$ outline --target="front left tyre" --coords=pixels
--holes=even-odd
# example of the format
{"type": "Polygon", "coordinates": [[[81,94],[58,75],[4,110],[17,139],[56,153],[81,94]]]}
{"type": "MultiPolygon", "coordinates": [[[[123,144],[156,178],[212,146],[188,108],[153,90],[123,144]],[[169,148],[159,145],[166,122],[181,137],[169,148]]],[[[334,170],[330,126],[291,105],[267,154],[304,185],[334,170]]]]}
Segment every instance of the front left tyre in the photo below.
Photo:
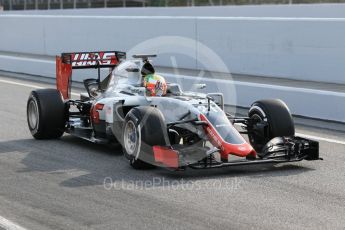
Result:
{"type": "Polygon", "coordinates": [[[131,109],[126,116],[125,119],[123,131],[123,141],[122,139],[124,156],[128,159],[131,166],[135,169],[145,169],[154,167],[155,163],[153,150],[153,146],[157,145],[160,146],[167,146],[169,141],[165,139],[168,137],[163,115],[158,109],[148,106],[140,106],[131,109]]]}
{"type": "Polygon", "coordinates": [[[38,89],[31,92],[27,102],[27,120],[29,129],[32,135],[36,139],[53,139],[58,138],[62,136],[64,132],[66,119],[65,105],[60,92],[55,89],[38,89]]]}

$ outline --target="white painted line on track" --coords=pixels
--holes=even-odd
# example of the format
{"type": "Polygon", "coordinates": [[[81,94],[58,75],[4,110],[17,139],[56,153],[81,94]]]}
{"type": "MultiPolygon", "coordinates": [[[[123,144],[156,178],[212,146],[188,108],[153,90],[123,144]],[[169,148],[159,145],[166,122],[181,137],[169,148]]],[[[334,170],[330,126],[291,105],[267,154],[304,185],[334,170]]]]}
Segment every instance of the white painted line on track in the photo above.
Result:
{"type": "Polygon", "coordinates": [[[303,138],[311,139],[319,141],[323,141],[327,142],[332,143],[343,145],[345,145],[345,141],[343,141],[327,138],[320,137],[306,134],[298,133],[296,133],[296,136],[305,137],[303,138]]]}
{"type": "Polygon", "coordinates": [[[40,89],[45,87],[38,86],[38,85],[26,84],[13,81],[4,80],[0,80],[0,82],[8,84],[16,85],[32,88],[36,88],[40,89]]]}
{"type": "Polygon", "coordinates": [[[6,55],[0,55],[0,58],[12,59],[14,60],[27,61],[31,61],[44,63],[51,64],[55,64],[55,61],[47,60],[46,60],[42,58],[31,58],[18,56],[6,55]]]}
{"type": "Polygon", "coordinates": [[[26,229],[12,222],[1,216],[0,217],[0,228],[3,228],[7,230],[26,230],[26,229]]]}
{"type": "MultiPolygon", "coordinates": [[[[326,142],[338,144],[345,145],[345,141],[336,140],[334,139],[326,138],[310,135],[305,134],[301,133],[296,133],[297,136],[305,137],[306,138],[313,139],[319,141],[324,141],[326,142]]],[[[38,89],[44,88],[44,87],[36,85],[29,84],[12,81],[6,80],[1,80],[0,78],[0,82],[10,84],[17,85],[25,87],[34,88],[40,88],[38,89]]],[[[71,92],[71,94],[75,96],[80,96],[78,95],[80,94],[71,92]]]]}
{"type": "Polygon", "coordinates": [[[256,83],[240,81],[236,80],[236,81],[232,80],[222,79],[210,79],[204,78],[199,76],[199,77],[184,75],[164,74],[164,76],[172,78],[186,79],[195,81],[196,82],[215,82],[221,84],[226,84],[230,83],[235,85],[236,86],[242,86],[257,87],[265,89],[269,89],[280,90],[291,92],[310,93],[316,94],[319,95],[330,95],[340,97],[345,97],[345,93],[343,92],[336,92],[327,90],[315,89],[304,88],[288,86],[274,85],[267,84],[261,83],[256,83]]]}
{"type": "MultiPolygon", "coordinates": [[[[13,85],[17,85],[25,87],[40,89],[47,88],[45,87],[40,86],[36,85],[23,83],[13,81],[5,80],[0,80],[1,83],[11,84],[13,85]]],[[[75,96],[79,96],[80,94],[72,92],[71,91],[71,95],[75,96]]]]}

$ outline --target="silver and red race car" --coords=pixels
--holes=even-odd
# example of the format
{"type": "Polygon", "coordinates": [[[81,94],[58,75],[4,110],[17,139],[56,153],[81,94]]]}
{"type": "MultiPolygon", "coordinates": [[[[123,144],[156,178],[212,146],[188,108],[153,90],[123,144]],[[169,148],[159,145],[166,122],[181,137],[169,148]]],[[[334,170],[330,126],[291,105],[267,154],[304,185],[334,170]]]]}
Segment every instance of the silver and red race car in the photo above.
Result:
{"type": "Polygon", "coordinates": [[[129,160],[131,166],[136,169],[157,166],[178,170],[187,168],[202,169],[215,168],[238,165],[292,162],[304,160],[319,160],[319,146],[318,142],[295,136],[294,122],[287,106],[283,101],[275,99],[255,101],[249,110],[248,117],[236,117],[224,111],[223,95],[219,93],[204,94],[192,92],[183,92],[178,84],[166,83],[163,94],[151,96],[143,83],[145,76],[155,74],[155,69],[149,59],[156,55],[134,55],[132,60],[126,60],[126,53],[115,51],[64,53],[56,59],[56,81],[57,89],[40,89],[32,91],[27,102],[27,119],[29,128],[34,138],[39,139],[59,138],[65,133],[85,139],[95,143],[118,143],[122,146],[125,157],[129,160]],[[86,93],[80,93],[80,99],[71,99],[72,70],[94,68],[98,69],[98,76],[93,79],[84,79],[86,93]],[[101,68],[110,68],[110,73],[101,81],[101,68]],[[240,124],[241,128],[236,129],[235,124],[240,124]],[[241,135],[247,135],[249,142],[241,135]]]}

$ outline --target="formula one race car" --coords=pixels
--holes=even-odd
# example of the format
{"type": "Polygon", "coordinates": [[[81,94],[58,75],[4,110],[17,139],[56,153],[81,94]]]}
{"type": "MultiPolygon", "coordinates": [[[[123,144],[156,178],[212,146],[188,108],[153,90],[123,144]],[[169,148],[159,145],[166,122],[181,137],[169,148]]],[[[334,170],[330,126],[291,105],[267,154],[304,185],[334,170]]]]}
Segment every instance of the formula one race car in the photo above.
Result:
{"type": "Polygon", "coordinates": [[[183,92],[179,84],[167,83],[163,77],[158,75],[150,61],[156,55],[134,55],[132,60],[126,60],[126,53],[116,51],[64,53],[56,58],[56,77],[57,89],[40,89],[32,91],[27,102],[27,119],[29,128],[34,138],[39,139],[60,138],[65,132],[95,143],[106,143],[117,142],[122,146],[124,154],[134,169],[161,166],[176,170],[184,169],[188,167],[196,169],[218,168],[227,166],[271,163],[294,162],[304,160],[320,160],[318,142],[295,136],[294,122],[288,108],[284,102],[276,99],[270,100],[261,100],[253,103],[249,110],[248,117],[236,117],[224,111],[224,102],[222,93],[203,94],[192,92],[183,92]],[[94,79],[84,79],[84,83],[87,93],[81,93],[79,99],[71,99],[70,94],[73,69],[85,69],[94,68],[98,69],[98,77],[94,79]],[[110,68],[109,74],[101,81],[101,68],[110,68]],[[248,143],[241,134],[248,135],[248,143]],[[243,127],[235,130],[235,124],[243,127]]]}

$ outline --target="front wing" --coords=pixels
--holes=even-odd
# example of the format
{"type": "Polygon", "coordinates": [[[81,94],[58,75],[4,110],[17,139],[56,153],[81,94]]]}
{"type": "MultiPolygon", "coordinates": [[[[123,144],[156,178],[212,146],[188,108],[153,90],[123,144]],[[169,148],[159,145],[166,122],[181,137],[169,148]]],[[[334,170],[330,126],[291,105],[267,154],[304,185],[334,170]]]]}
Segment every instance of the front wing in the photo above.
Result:
{"type": "Polygon", "coordinates": [[[205,169],[226,167],[243,165],[266,164],[276,164],[281,163],[296,162],[304,160],[323,160],[319,156],[319,142],[299,137],[289,137],[284,139],[284,143],[273,145],[264,150],[266,154],[259,154],[264,157],[238,159],[225,162],[216,160],[212,154],[220,150],[215,148],[213,149],[199,149],[205,156],[202,160],[194,162],[189,162],[185,160],[188,158],[189,154],[195,154],[195,148],[184,148],[180,146],[180,148],[170,147],[154,146],[154,155],[156,162],[171,169],[178,170],[184,169],[187,167],[195,169],[205,169]],[[189,153],[190,149],[194,149],[193,153],[189,153]]]}

